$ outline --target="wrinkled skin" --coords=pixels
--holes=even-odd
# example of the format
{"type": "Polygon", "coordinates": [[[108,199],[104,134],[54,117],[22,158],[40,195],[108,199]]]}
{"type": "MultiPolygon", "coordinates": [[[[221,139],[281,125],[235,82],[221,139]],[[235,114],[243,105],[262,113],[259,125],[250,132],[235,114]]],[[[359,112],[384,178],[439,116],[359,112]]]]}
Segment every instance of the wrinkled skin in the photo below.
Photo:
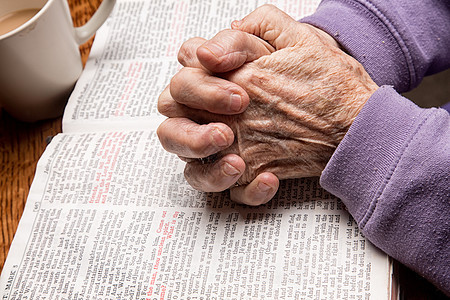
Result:
{"type": "Polygon", "coordinates": [[[178,59],[185,66],[172,80],[169,86],[160,97],[158,106],[161,113],[170,118],[159,127],[158,133],[162,144],[167,150],[177,154],[187,162],[185,175],[190,184],[199,190],[210,191],[220,191],[231,186],[231,179],[244,187],[232,188],[238,201],[253,205],[263,203],[273,196],[272,192],[258,200],[256,184],[264,183],[276,191],[277,187],[273,174],[279,179],[294,178],[320,175],[326,164],[366,101],[378,87],[356,60],[343,52],[329,35],[309,25],[298,23],[274,7],[265,5],[233,25],[234,31],[226,31],[219,33],[216,41],[225,41],[224,46],[239,31],[261,38],[263,42],[239,43],[230,47],[229,53],[212,62],[195,58],[201,55],[201,43],[197,40],[182,48],[178,59]],[[226,92],[243,95],[241,107],[234,105],[233,111],[225,100],[226,92]],[[216,153],[217,163],[202,164],[194,158],[204,157],[216,153]],[[228,175],[225,160],[237,170],[228,181],[220,180],[228,175]],[[236,154],[245,162],[245,170],[239,166],[236,154]],[[184,134],[173,134],[179,128],[184,134]],[[245,55],[245,46],[251,48],[245,55]],[[219,172],[218,164],[224,172],[219,172]]]}
{"type": "Polygon", "coordinates": [[[314,176],[319,176],[336,148],[366,101],[377,88],[360,64],[337,48],[328,47],[326,41],[318,37],[315,42],[307,45],[299,44],[283,49],[245,65],[225,78],[242,86],[248,94],[251,100],[247,109],[242,113],[225,121],[235,132],[235,144],[224,152],[238,153],[245,161],[247,168],[239,180],[239,184],[248,184],[258,174],[264,172],[272,172],[280,179],[314,176]]]}

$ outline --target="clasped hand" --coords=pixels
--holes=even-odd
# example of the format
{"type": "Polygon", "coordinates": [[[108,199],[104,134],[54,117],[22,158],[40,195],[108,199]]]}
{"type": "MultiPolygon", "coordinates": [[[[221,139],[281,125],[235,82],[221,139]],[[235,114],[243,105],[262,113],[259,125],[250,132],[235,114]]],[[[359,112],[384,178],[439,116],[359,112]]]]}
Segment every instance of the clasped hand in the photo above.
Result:
{"type": "Polygon", "coordinates": [[[281,179],[315,176],[319,176],[360,110],[367,100],[378,87],[359,63],[341,50],[333,38],[324,32],[310,25],[299,23],[273,6],[266,5],[259,8],[240,21],[232,22],[232,29],[222,31],[210,40],[194,38],[184,43],[179,52],[178,58],[183,67],[173,78],[158,100],[158,110],[168,118],[158,127],[158,135],[164,148],[186,161],[185,177],[194,188],[204,191],[222,191],[229,188],[232,200],[251,205],[258,205],[269,201],[275,194],[281,179]],[[197,159],[216,155],[216,161],[205,164],[197,159]]]}

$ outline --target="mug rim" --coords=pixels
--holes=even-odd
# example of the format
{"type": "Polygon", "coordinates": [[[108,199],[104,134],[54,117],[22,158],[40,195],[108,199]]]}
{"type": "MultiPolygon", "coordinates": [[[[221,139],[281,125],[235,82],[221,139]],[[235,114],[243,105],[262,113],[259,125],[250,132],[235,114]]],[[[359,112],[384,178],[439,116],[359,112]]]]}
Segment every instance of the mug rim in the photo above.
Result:
{"type": "Polygon", "coordinates": [[[35,23],[38,18],[48,10],[48,6],[50,6],[52,2],[57,1],[55,0],[48,0],[44,5],[34,16],[16,28],[2,35],[0,35],[0,41],[7,38],[12,36],[20,32],[29,26],[33,23],[35,23]]]}

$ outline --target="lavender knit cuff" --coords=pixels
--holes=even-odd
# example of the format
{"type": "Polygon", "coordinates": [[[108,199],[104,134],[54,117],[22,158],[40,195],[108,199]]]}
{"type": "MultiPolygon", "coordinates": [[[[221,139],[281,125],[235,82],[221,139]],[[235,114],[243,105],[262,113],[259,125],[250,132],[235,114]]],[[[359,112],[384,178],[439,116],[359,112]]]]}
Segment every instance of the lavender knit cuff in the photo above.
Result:
{"type": "Polygon", "coordinates": [[[407,99],[399,95],[392,87],[382,86],[374,93],[365,105],[352,125],[330,160],[322,174],[320,182],[325,189],[343,200],[349,211],[357,221],[359,225],[363,228],[370,217],[375,208],[377,199],[383,190],[409,142],[412,138],[429,111],[418,107],[407,99]]]}

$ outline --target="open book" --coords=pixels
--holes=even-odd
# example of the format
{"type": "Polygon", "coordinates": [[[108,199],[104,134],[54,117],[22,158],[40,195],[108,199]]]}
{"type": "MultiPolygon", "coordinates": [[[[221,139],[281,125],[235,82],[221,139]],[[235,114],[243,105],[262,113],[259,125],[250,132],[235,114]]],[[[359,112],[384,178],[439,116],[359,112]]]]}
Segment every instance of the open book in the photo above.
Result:
{"type": "MultiPolygon", "coordinates": [[[[0,294],[3,299],[380,299],[391,299],[391,264],[389,258],[374,247],[361,235],[357,226],[340,201],[320,188],[317,177],[284,181],[275,199],[267,204],[256,208],[236,204],[230,201],[227,193],[203,193],[190,188],[183,176],[184,164],[176,156],[163,151],[154,131],[163,118],[157,113],[156,102],[159,94],[180,67],[176,60],[176,52],[183,41],[192,36],[210,37],[218,31],[228,27],[232,20],[242,17],[261,5],[262,1],[165,1],[119,0],[112,15],[98,33],[86,67],[71,96],[63,118],[63,133],[55,136],[40,159],[24,212],[0,278],[0,294]]],[[[272,2],[296,18],[313,12],[319,1],[280,0],[272,2]]]]}

